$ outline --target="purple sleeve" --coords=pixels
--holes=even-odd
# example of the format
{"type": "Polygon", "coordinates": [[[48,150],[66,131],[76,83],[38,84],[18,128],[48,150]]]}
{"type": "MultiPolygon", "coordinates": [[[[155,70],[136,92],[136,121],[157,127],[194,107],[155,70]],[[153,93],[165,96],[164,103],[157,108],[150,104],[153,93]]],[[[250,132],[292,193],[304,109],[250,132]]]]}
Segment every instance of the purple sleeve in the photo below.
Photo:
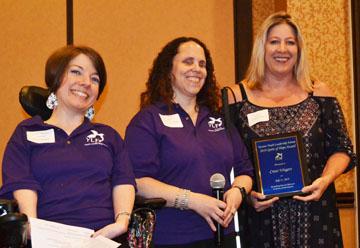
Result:
{"type": "Polygon", "coordinates": [[[234,126],[230,125],[229,129],[229,133],[231,137],[233,146],[234,158],[234,173],[235,177],[241,175],[247,175],[253,178],[254,177],[254,173],[253,166],[249,157],[247,149],[238,132],[235,128],[234,126]]]}
{"type": "Polygon", "coordinates": [[[158,142],[157,142],[155,134],[155,127],[152,114],[149,112],[139,112],[133,119],[128,126],[126,131],[125,142],[129,152],[129,156],[133,166],[135,175],[136,178],[147,177],[155,177],[159,169],[160,165],[158,142]]]}
{"type": "Polygon", "coordinates": [[[118,133],[115,130],[114,135],[114,164],[112,174],[112,185],[114,186],[124,184],[130,184],[134,186],[135,188],[136,182],[135,184],[135,179],[128,153],[123,141],[118,133]]]}
{"type": "Polygon", "coordinates": [[[28,189],[36,191],[42,191],[41,187],[38,181],[36,181],[33,175],[31,166],[30,161],[31,152],[29,146],[27,145],[26,134],[24,130],[19,126],[18,126],[9,141],[6,147],[4,154],[2,165],[2,169],[3,185],[0,191],[0,197],[4,197],[9,199],[13,198],[12,192],[19,189],[28,189]]]}

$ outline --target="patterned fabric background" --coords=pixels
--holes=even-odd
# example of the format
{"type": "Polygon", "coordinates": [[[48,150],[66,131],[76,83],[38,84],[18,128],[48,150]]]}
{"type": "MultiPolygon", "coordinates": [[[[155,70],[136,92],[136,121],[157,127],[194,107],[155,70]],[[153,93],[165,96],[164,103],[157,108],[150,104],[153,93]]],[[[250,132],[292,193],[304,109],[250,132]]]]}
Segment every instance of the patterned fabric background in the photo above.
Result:
{"type": "MultiPolygon", "coordinates": [[[[353,122],[352,124],[353,111],[351,67],[351,26],[349,18],[350,8],[348,0],[335,0],[331,1],[323,0],[319,1],[305,0],[287,0],[287,10],[297,22],[301,29],[306,45],[311,68],[311,73],[315,78],[328,84],[338,99],[342,107],[345,117],[348,130],[351,138],[354,142],[353,122]]],[[[267,16],[275,11],[275,4],[276,0],[255,0],[253,3],[253,27],[255,33],[262,22],[267,16]]],[[[336,187],[338,192],[354,192],[354,171],[341,176],[336,182],[336,187]]]]}
{"type": "Polygon", "coordinates": [[[252,1],[253,21],[253,36],[255,36],[262,23],[266,18],[268,16],[274,12],[275,12],[275,7],[274,0],[254,0],[252,1]]]}

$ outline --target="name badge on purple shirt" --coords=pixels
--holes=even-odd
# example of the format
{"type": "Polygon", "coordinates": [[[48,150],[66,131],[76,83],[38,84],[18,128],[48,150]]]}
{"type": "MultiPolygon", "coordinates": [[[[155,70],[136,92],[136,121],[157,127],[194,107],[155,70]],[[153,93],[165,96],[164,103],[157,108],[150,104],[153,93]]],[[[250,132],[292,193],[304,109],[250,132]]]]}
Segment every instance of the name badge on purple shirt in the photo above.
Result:
{"type": "Polygon", "coordinates": [[[33,131],[27,131],[26,134],[27,140],[32,142],[40,144],[47,143],[55,143],[55,138],[54,129],[47,129],[49,130],[33,131]]]}
{"type": "Polygon", "coordinates": [[[165,115],[159,114],[160,117],[163,124],[168,127],[173,128],[182,128],[184,127],[180,117],[179,114],[165,115]]]}

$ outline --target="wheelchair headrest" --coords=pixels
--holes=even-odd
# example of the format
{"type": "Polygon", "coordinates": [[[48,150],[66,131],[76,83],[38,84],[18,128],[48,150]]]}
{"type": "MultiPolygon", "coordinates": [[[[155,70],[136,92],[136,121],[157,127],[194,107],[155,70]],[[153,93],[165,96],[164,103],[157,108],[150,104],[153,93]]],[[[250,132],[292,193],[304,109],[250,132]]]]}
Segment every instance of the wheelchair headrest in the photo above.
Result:
{"type": "Polygon", "coordinates": [[[22,87],[19,93],[19,101],[25,112],[31,116],[39,115],[44,120],[45,120],[49,119],[52,113],[52,110],[48,109],[46,106],[46,101],[50,93],[47,89],[37,86],[26,86],[22,87]]]}

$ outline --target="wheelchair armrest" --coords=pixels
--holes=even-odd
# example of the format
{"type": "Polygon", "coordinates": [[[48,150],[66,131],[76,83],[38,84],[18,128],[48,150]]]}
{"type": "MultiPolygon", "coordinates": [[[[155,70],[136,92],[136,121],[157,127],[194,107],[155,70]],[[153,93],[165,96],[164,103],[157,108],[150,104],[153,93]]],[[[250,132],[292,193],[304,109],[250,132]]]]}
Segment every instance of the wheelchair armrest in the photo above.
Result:
{"type": "Polygon", "coordinates": [[[162,208],[166,204],[166,200],[162,198],[147,198],[137,195],[136,195],[135,199],[134,208],[148,208],[153,209],[153,210],[162,208]]]}

